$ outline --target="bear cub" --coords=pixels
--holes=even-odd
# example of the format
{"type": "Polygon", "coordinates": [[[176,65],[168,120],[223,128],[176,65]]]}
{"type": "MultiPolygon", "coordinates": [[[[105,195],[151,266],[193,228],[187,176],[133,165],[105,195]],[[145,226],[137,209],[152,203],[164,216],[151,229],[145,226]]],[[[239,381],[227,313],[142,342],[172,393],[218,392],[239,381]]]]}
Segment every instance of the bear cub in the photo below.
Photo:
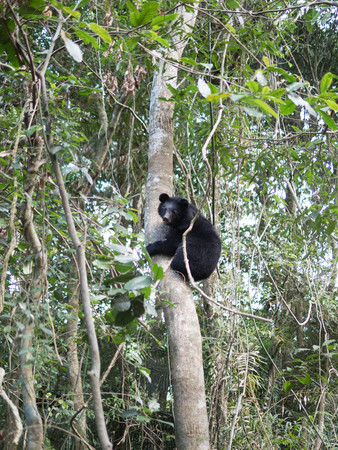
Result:
{"type": "MultiPolygon", "coordinates": [[[[171,263],[171,268],[181,274],[188,280],[187,271],[185,265],[183,251],[182,236],[190,224],[197,212],[197,208],[182,197],[170,197],[166,193],[162,193],[159,198],[160,202],[158,209],[158,213],[162,217],[163,221],[168,227],[168,231],[165,239],[148,244],[146,248],[150,256],[162,254],[174,257],[171,263]]],[[[194,280],[197,281],[205,279],[209,277],[215,269],[221,254],[221,240],[214,226],[200,213],[187,237],[187,254],[191,273],[194,280]]]]}

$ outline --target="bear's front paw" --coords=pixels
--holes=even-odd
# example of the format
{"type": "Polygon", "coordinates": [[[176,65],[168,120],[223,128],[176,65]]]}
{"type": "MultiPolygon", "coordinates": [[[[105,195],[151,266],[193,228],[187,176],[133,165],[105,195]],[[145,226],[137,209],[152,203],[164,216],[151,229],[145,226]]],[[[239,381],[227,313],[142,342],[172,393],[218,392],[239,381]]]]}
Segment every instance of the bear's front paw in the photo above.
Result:
{"type": "Polygon", "coordinates": [[[147,245],[146,248],[147,251],[150,256],[153,256],[155,253],[155,243],[151,243],[147,245]]]}

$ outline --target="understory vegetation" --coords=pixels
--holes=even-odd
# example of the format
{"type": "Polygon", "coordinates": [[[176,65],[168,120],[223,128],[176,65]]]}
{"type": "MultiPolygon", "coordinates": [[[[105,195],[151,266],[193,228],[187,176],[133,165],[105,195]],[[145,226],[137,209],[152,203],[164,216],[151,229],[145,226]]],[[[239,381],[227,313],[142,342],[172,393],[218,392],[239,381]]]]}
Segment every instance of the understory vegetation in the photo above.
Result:
{"type": "Polygon", "coordinates": [[[4,0],[0,2],[0,352],[0,448],[67,449],[102,448],[101,422],[114,449],[176,449],[167,327],[163,315],[164,299],[157,294],[164,271],[145,251],[144,216],[149,153],[148,148],[152,82],[157,73],[172,65],[179,69],[176,86],[167,81],[171,97],[162,99],[163,107],[173,106],[174,159],[172,173],[174,192],[197,205],[218,230],[222,240],[222,254],[217,273],[199,285],[212,301],[192,287],[202,335],[203,364],[211,449],[335,449],[338,441],[337,314],[337,141],[338,27],[337,2],[238,0],[196,2],[148,1],[109,1],[4,0]],[[196,20],[186,33],[182,31],[183,11],[196,12],[196,20]],[[186,43],[183,55],[175,60],[167,55],[181,41],[186,43]]]}

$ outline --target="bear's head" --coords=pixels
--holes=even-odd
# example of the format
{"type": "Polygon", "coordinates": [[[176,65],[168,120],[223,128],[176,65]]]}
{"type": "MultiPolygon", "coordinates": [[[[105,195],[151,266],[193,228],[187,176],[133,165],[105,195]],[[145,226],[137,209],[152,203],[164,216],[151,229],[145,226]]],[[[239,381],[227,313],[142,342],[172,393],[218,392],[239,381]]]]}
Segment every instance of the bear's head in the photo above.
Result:
{"type": "Polygon", "coordinates": [[[160,204],[158,210],[159,215],[162,217],[164,223],[170,226],[175,227],[181,227],[182,223],[186,222],[189,204],[187,200],[183,198],[179,197],[169,197],[169,194],[163,193],[159,196],[160,204]]]}

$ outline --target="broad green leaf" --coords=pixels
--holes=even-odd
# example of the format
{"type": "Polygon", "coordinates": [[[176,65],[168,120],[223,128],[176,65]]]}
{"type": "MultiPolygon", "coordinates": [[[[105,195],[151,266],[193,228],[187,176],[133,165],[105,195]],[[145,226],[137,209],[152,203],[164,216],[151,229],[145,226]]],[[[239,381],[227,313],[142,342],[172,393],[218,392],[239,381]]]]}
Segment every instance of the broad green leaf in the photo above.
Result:
{"type": "Polygon", "coordinates": [[[254,81],[250,80],[246,82],[246,84],[249,88],[250,89],[254,92],[257,93],[259,90],[259,83],[258,83],[254,81]]]}
{"type": "Polygon", "coordinates": [[[270,90],[269,86],[264,86],[262,90],[262,94],[263,96],[267,96],[267,94],[268,94],[270,90]]]}
{"type": "Polygon", "coordinates": [[[221,99],[229,97],[231,97],[232,94],[230,93],[217,93],[215,94],[211,94],[206,97],[207,102],[208,101],[217,102],[221,99]]]}
{"type": "Polygon", "coordinates": [[[63,7],[63,11],[70,15],[71,15],[76,18],[79,19],[81,17],[81,13],[78,11],[74,11],[72,8],[65,6],[63,7]]]}
{"type": "Polygon", "coordinates": [[[187,57],[181,57],[180,60],[182,62],[185,64],[189,64],[195,66],[199,66],[199,63],[198,63],[192,59],[187,57]]]}
{"type": "Polygon", "coordinates": [[[234,27],[233,27],[228,23],[225,25],[228,30],[234,34],[236,34],[236,31],[234,27]]]}
{"type": "Polygon", "coordinates": [[[39,324],[39,328],[46,334],[53,337],[54,335],[52,331],[52,330],[49,329],[45,327],[41,324],[39,324]]]}
{"type": "Polygon", "coordinates": [[[154,18],[151,24],[151,26],[152,28],[157,27],[159,27],[168,22],[176,19],[179,15],[177,14],[170,14],[166,15],[160,15],[154,18]]]}
{"type": "Polygon", "coordinates": [[[334,231],[336,227],[336,221],[330,221],[328,226],[327,229],[327,234],[332,234],[333,230],[334,231]]]}
{"type": "Polygon", "coordinates": [[[147,276],[140,276],[136,277],[127,282],[124,287],[128,290],[136,290],[141,289],[147,287],[151,285],[152,281],[151,277],[147,276]]]}
{"type": "Polygon", "coordinates": [[[325,100],[325,101],[330,108],[335,111],[338,111],[338,104],[331,100],[325,100]]]}
{"type": "Polygon", "coordinates": [[[296,376],[296,379],[301,383],[304,385],[309,385],[311,381],[311,379],[309,373],[306,373],[304,377],[304,378],[296,376]]]}
{"type": "Polygon", "coordinates": [[[74,31],[80,39],[82,39],[85,44],[92,44],[92,46],[96,49],[98,49],[98,43],[96,39],[88,33],[82,30],[78,29],[74,31]]]}
{"type": "Polygon", "coordinates": [[[328,72],[322,78],[320,85],[320,92],[322,93],[326,92],[329,88],[332,82],[333,78],[333,77],[332,73],[328,72]]]}
{"type": "Polygon", "coordinates": [[[125,294],[121,294],[116,296],[113,301],[113,307],[117,310],[123,312],[123,311],[127,311],[130,309],[131,303],[127,293],[125,294]]]}
{"type": "Polygon", "coordinates": [[[29,5],[29,7],[37,9],[40,8],[46,4],[47,3],[43,0],[30,0],[28,7],[29,5]]]}
{"type": "Polygon", "coordinates": [[[131,12],[136,12],[138,11],[136,7],[135,6],[132,1],[128,0],[127,0],[126,5],[127,3],[127,7],[130,13],[131,12]]]}
{"type": "Polygon", "coordinates": [[[278,119],[278,115],[268,104],[263,101],[259,99],[254,99],[250,102],[261,108],[266,114],[271,115],[277,119],[278,119]]]}
{"type": "Polygon", "coordinates": [[[284,392],[287,393],[291,390],[291,382],[289,381],[285,381],[283,385],[284,392]]]}
{"type": "Polygon", "coordinates": [[[278,73],[284,77],[288,82],[292,83],[297,81],[297,78],[293,75],[289,74],[288,72],[281,68],[272,66],[269,66],[266,70],[271,72],[275,72],[278,73]]]}
{"type": "Polygon", "coordinates": [[[111,258],[107,258],[105,259],[96,259],[93,261],[93,265],[101,269],[109,269],[112,265],[114,260],[111,258]]]}
{"type": "Polygon", "coordinates": [[[130,254],[125,254],[123,255],[119,255],[115,256],[114,261],[116,261],[123,264],[128,264],[136,260],[136,257],[134,255],[130,254]]]}
{"type": "Polygon", "coordinates": [[[164,273],[163,268],[156,263],[154,263],[151,268],[152,273],[153,273],[155,281],[159,280],[164,278],[164,273]]]}
{"type": "Polygon", "coordinates": [[[334,120],[333,120],[331,116],[330,116],[326,113],[321,110],[318,110],[318,112],[323,119],[326,124],[330,128],[334,131],[337,131],[338,129],[338,127],[334,120]]]}
{"type": "Polygon", "coordinates": [[[270,66],[270,61],[268,57],[264,56],[262,57],[264,58],[262,58],[265,65],[265,66],[269,67],[267,66],[270,66]]]}
{"type": "Polygon", "coordinates": [[[89,25],[90,29],[94,32],[100,37],[108,44],[112,42],[112,39],[107,30],[106,30],[98,24],[91,22],[89,25]]]}
{"type": "Polygon", "coordinates": [[[281,97],[284,93],[285,95],[286,89],[284,88],[280,88],[275,90],[274,89],[271,93],[270,91],[270,96],[273,97],[281,97]]]}
{"type": "Polygon", "coordinates": [[[144,3],[142,6],[142,10],[140,11],[135,11],[130,13],[130,20],[131,24],[135,27],[146,24],[156,17],[158,15],[159,5],[157,2],[151,1],[150,2],[144,3]]]}
{"type": "Polygon", "coordinates": [[[250,116],[255,117],[259,119],[263,117],[264,116],[262,112],[257,110],[253,108],[243,107],[243,110],[250,116]]]}
{"type": "Polygon", "coordinates": [[[301,87],[305,86],[304,85],[304,83],[300,82],[294,82],[287,86],[286,91],[289,92],[293,92],[301,87]]]}
{"type": "Polygon", "coordinates": [[[50,0],[50,3],[57,8],[61,9],[63,8],[63,4],[55,0],[50,0]]]}
{"type": "Polygon", "coordinates": [[[128,251],[128,247],[119,244],[111,243],[110,245],[109,243],[109,248],[110,248],[115,251],[119,253],[126,254],[130,253],[128,251]]]}
{"type": "Polygon", "coordinates": [[[296,106],[291,100],[287,99],[286,99],[283,105],[281,105],[280,109],[280,113],[283,115],[288,115],[292,113],[296,108],[296,106]]]}
{"type": "Polygon", "coordinates": [[[166,39],[164,39],[157,35],[156,40],[158,42],[162,45],[168,48],[169,48],[170,44],[169,43],[166,39]]]}

